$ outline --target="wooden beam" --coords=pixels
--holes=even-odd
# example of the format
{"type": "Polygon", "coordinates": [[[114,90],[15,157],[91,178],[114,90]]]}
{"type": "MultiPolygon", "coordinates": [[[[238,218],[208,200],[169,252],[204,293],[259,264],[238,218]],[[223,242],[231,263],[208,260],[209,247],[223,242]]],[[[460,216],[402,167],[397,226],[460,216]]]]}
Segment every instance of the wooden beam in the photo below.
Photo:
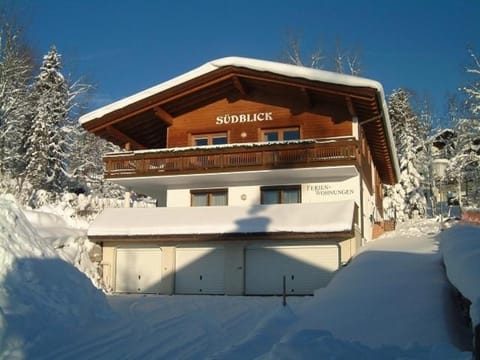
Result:
{"type": "Polygon", "coordinates": [[[111,126],[109,126],[104,129],[109,133],[109,134],[113,136],[127,144],[128,142],[129,146],[139,150],[144,149],[146,149],[146,147],[136,141],[117,129],[111,126]]]}
{"type": "MultiPolygon", "coordinates": [[[[368,119],[360,121],[359,123],[360,125],[364,125],[380,119],[382,118],[382,115],[380,114],[368,119]]],[[[383,126],[379,125],[379,129],[383,128],[383,126]]]]}
{"type": "MultiPolygon", "coordinates": [[[[323,85],[319,82],[315,82],[319,85],[311,85],[307,83],[316,83],[310,80],[305,80],[300,83],[299,80],[294,80],[286,79],[280,76],[263,76],[249,73],[245,72],[238,73],[240,77],[253,80],[273,83],[281,85],[285,85],[295,87],[302,87],[308,90],[314,91],[314,92],[330,94],[338,96],[348,96],[360,100],[375,103],[375,97],[370,95],[362,95],[347,91],[337,90],[331,89],[335,85],[329,84],[325,84],[323,85]]],[[[342,87],[342,85],[336,85],[338,87],[342,87]]],[[[375,89],[370,89],[373,91],[375,89]]]]}
{"type": "MultiPolygon", "coordinates": [[[[145,112],[159,106],[163,104],[177,99],[193,93],[200,90],[207,88],[227,80],[236,74],[228,73],[220,77],[198,85],[189,87],[185,90],[181,90],[177,93],[173,95],[158,100],[138,109],[121,116],[112,119],[108,121],[103,122],[96,126],[88,127],[88,123],[85,127],[88,131],[94,133],[99,131],[124,120],[145,112]]],[[[167,90],[172,92],[172,89],[167,90]]],[[[145,101],[144,99],[139,102],[145,101]]],[[[185,85],[185,83],[181,85],[185,85]]]]}
{"type": "Polygon", "coordinates": [[[156,116],[162,120],[169,126],[171,126],[173,123],[174,117],[160,106],[157,106],[153,108],[153,110],[156,116]]]}
{"type": "Polygon", "coordinates": [[[247,92],[245,88],[240,80],[237,76],[233,76],[232,79],[233,84],[236,89],[240,92],[242,96],[246,96],[247,94],[247,92]]]}
{"type": "Polygon", "coordinates": [[[345,97],[347,108],[351,117],[357,117],[357,116],[352,100],[350,96],[347,96],[345,97]]]}
{"type": "Polygon", "coordinates": [[[307,106],[308,107],[312,107],[312,100],[311,95],[309,91],[309,90],[304,87],[302,87],[301,86],[300,91],[305,102],[307,106]]]}

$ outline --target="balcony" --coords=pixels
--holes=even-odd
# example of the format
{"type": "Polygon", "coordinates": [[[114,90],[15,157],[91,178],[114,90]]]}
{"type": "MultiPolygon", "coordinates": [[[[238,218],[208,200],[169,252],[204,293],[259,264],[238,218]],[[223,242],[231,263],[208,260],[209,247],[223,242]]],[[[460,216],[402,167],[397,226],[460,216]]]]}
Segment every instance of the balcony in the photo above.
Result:
{"type": "Polygon", "coordinates": [[[354,165],[360,168],[361,158],[357,141],[351,137],[333,140],[307,140],[290,142],[235,144],[207,147],[164,149],[140,151],[110,154],[104,157],[105,167],[105,178],[112,179],[138,177],[156,177],[178,175],[230,172],[317,167],[354,165]]]}

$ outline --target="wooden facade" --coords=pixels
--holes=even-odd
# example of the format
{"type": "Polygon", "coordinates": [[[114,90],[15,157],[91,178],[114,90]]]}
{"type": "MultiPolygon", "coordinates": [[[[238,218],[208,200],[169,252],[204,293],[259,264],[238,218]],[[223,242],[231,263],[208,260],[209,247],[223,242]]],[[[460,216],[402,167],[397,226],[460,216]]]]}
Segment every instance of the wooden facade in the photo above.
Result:
{"type": "Polygon", "coordinates": [[[273,73],[256,71],[234,66],[226,66],[187,80],[158,93],[153,93],[127,105],[92,118],[83,124],[87,130],[119,145],[134,150],[156,149],[192,146],[192,135],[199,134],[227,133],[228,143],[247,143],[261,141],[261,131],[266,129],[292,127],[299,127],[301,139],[321,139],[345,136],[352,136],[352,119],[356,118],[370,150],[372,157],[383,183],[392,184],[396,182],[396,177],[392,147],[389,143],[383,106],[377,90],[366,87],[356,87],[289,77],[273,73]],[[270,113],[274,120],[217,124],[216,120],[218,116],[246,114],[252,115],[258,113],[270,113]]]}
{"type": "Polygon", "coordinates": [[[168,129],[167,147],[181,147],[194,145],[190,140],[192,135],[225,132],[228,136],[228,143],[247,143],[263,141],[261,134],[261,130],[299,127],[301,139],[311,139],[344,136],[351,136],[351,119],[345,109],[339,107],[335,109],[330,106],[319,107],[315,109],[297,108],[298,113],[293,113],[292,109],[285,105],[281,106],[273,104],[279,94],[275,94],[270,98],[263,96],[256,99],[246,100],[242,99],[230,104],[227,99],[223,99],[199,109],[194,110],[175,119],[168,129]],[[246,114],[271,114],[272,120],[255,121],[217,124],[217,117],[246,114]]]}

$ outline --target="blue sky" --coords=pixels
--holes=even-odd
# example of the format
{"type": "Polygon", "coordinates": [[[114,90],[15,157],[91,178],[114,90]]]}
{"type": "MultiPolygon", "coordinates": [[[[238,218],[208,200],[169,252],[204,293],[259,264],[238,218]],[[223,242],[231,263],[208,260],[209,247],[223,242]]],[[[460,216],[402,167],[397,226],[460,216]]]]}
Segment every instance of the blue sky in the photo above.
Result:
{"type": "Polygon", "coordinates": [[[388,95],[395,88],[404,87],[421,94],[427,93],[432,98],[436,111],[443,112],[446,94],[455,92],[468,79],[464,70],[469,61],[467,48],[471,47],[480,53],[480,0],[356,0],[262,0],[250,1],[206,0],[202,1],[124,0],[16,0],[17,10],[25,21],[28,38],[40,55],[46,52],[53,43],[63,55],[66,72],[77,78],[81,76],[96,86],[94,97],[90,105],[92,109],[127,96],[181,74],[210,60],[226,56],[242,56],[278,61],[286,45],[287,34],[292,31],[300,36],[306,54],[315,49],[319,43],[330,52],[335,48],[338,41],[345,50],[356,49],[362,55],[362,76],[381,81],[388,95]]]}

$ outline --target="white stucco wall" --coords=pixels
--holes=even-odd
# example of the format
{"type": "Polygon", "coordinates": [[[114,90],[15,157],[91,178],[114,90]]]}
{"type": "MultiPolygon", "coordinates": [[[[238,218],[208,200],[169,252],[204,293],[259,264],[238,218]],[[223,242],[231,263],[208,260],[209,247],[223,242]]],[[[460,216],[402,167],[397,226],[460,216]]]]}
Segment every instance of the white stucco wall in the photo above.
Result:
{"type": "MultiPolygon", "coordinates": [[[[260,186],[237,186],[237,187],[228,187],[228,206],[248,206],[260,204],[260,186]]],[[[167,196],[166,207],[189,207],[191,204],[191,198],[190,189],[172,189],[167,191],[167,196]]]]}
{"type": "Polygon", "coordinates": [[[167,197],[166,206],[169,207],[189,207],[191,204],[190,189],[169,189],[167,192],[167,197]]]}
{"type": "MultiPolygon", "coordinates": [[[[360,204],[360,190],[358,177],[353,177],[345,180],[333,182],[322,182],[301,184],[302,198],[302,203],[316,203],[338,201],[354,199],[357,204],[360,204]]],[[[228,206],[248,206],[260,204],[260,186],[237,186],[228,188],[228,206]]],[[[167,207],[189,207],[191,200],[190,189],[173,189],[168,190],[166,203],[167,207]]]]}
{"type": "MultiPolygon", "coordinates": [[[[374,195],[370,193],[364,182],[361,183],[359,176],[355,176],[350,178],[338,181],[309,183],[301,184],[302,199],[302,203],[317,203],[347,200],[353,199],[359,207],[363,204],[364,211],[363,212],[364,240],[369,242],[372,238],[372,234],[373,224],[370,217],[375,211],[375,202],[374,195]],[[362,183],[363,192],[359,190],[362,183]]],[[[228,202],[229,206],[250,206],[260,204],[260,184],[253,186],[236,186],[228,188],[228,202]]],[[[167,196],[166,207],[190,207],[191,203],[191,198],[190,189],[172,189],[167,191],[167,196]]],[[[359,218],[359,227],[363,223],[359,218]]]]}
{"type": "Polygon", "coordinates": [[[366,241],[372,240],[373,224],[372,220],[374,215],[375,206],[375,202],[374,193],[371,194],[363,181],[363,206],[364,210],[363,215],[363,221],[364,229],[363,234],[366,241]]]}

